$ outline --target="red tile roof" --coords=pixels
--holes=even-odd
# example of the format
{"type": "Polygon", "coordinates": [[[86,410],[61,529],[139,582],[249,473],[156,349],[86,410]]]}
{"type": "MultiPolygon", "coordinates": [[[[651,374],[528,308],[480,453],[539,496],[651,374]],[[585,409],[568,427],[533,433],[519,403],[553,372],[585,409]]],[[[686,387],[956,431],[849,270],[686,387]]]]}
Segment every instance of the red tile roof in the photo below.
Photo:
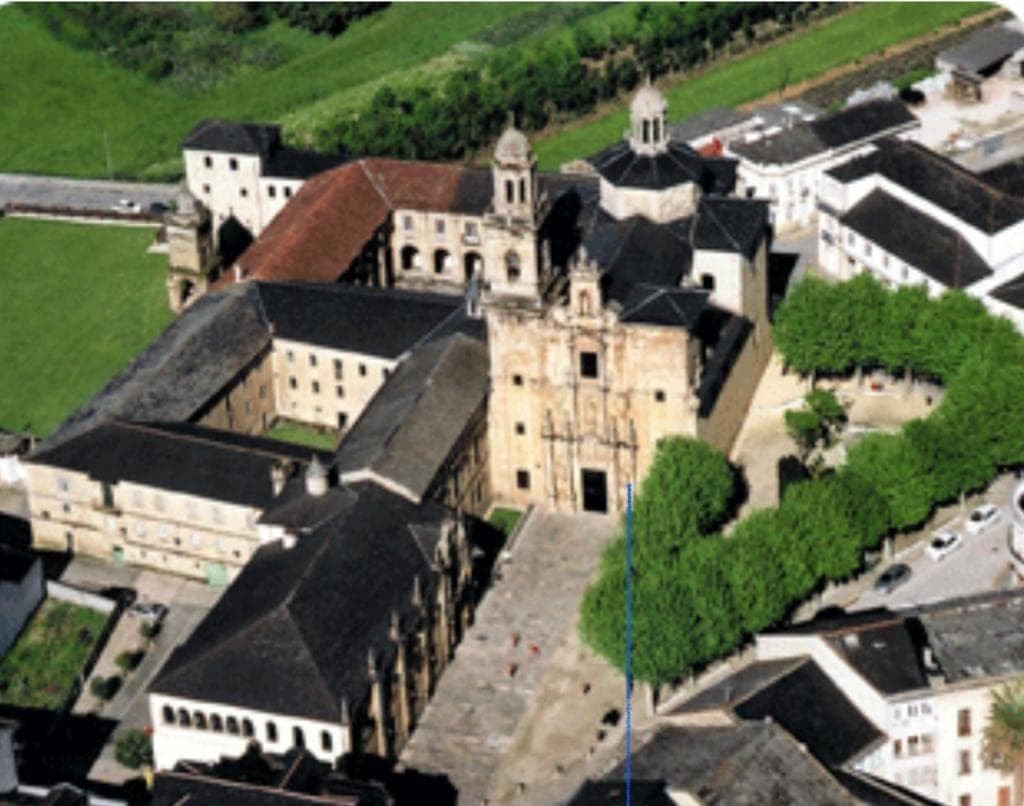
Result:
{"type": "MultiPolygon", "coordinates": [[[[393,209],[447,210],[452,207],[464,167],[453,165],[372,158],[351,162],[311,178],[238,260],[244,278],[263,280],[295,280],[333,282],[343,275],[393,209]]],[[[229,284],[234,281],[235,272],[229,270],[215,287],[229,284]]]]}

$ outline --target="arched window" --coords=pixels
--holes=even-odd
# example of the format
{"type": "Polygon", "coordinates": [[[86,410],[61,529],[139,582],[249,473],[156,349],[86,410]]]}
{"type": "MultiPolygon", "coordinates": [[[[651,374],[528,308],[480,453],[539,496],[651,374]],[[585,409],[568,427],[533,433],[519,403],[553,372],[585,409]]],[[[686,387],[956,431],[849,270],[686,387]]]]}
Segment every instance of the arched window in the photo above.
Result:
{"type": "Polygon", "coordinates": [[[222,720],[220,716],[215,714],[211,716],[210,721],[211,729],[215,732],[223,732],[223,724],[222,720]]]}
{"type": "Polygon", "coordinates": [[[467,252],[464,257],[464,269],[465,281],[468,282],[475,276],[479,276],[482,272],[483,259],[477,252],[467,252]]]}
{"type": "Polygon", "coordinates": [[[197,710],[194,714],[194,724],[197,729],[206,729],[207,725],[205,714],[197,710]]]}
{"type": "Polygon", "coordinates": [[[514,203],[514,182],[511,180],[506,180],[505,184],[506,196],[506,202],[510,203],[514,203]]]}
{"type": "Polygon", "coordinates": [[[241,726],[241,732],[244,737],[252,737],[254,734],[254,728],[253,724],[251,720],[247,718],[243,718],[241,726]]]}
{"type": "Polygon", "coordinates": [[[586,291],[582,291],[580,294],[580,314],[584,316],[589,316],[591,313],[591,305],[590,294],[586,291]]]}
{"type": "Polygon", "coordinates": [[[192,723],[191,717],[188,711],[181,707],[178,711],[178,724],[184,727],[190,727],[192,723]]]}
{"type": "Polygon", "coordinates": [[[266,726],[266,737],[268,742],[272,743],[276,743],[278,739],[278,736],[276,724],[272,721],[267,721],[266,726]]]}
{"type": "Polygon", "coordinates": [[[435,274],[442,274],[450,265],[451,257],[449,251],[442,249],[437,249],[434,254],[434,270],[435,274]]]}
{"type": "Polygon", "coordinates": [[[226,717],[226,729],[229,734],[235,735],[239,735],[239,727],[237,719],[232,716],[226,717]]]}
{"type": "Polygon", "coordinates": [[[650,122],[645,119],[642,123],[642,142],[646,144],[650,142],[650,122]]]}
{"type": "Polygon", "coordinates": [[[163,719],[166,724],[175,724],[175,715],[174,710],[170,705],[165,705],[162,710],[163,715],[163,719]]]}
{"type": "Polygon", "coordinates": [[[294,726],[293,731],[293,747],[300,748],[300,749],[305,747],[305,740],[304,733],[301,727],[297,726],[294,726]]]}
{"type": "Polygon", "coordinates": [[[652,122],[653,130],[653,141],[656,145],[660,140],[660,122],[657,118],[652,122]]]}
{"type": "Polygon", "coordinates": [[[505,259],[507,274],[507,278],[509,282],[516,282],[520,277],[521,271],[520,258],[516,252],[511,250],[505,254],[505,259]]]}
{"type": "Polygon", "coordinates": [[[524,177],[519,180],[519,195],[521,204],[526,202],[526,182],[524,177]]]}
{"type": "Polygon", "coordinates": [[[328,731],[325,730],[321,732],[321,740],[322,750],[330,752],[333,748],[333,743],[331,735],[328,731]]]}
{"type": "Polygon", "coordinates": [[[418,249],[414,246],[409,245],[402,248],[400,255],[400,265],[403,270],[411,270],[418,267],[418,249]]]}

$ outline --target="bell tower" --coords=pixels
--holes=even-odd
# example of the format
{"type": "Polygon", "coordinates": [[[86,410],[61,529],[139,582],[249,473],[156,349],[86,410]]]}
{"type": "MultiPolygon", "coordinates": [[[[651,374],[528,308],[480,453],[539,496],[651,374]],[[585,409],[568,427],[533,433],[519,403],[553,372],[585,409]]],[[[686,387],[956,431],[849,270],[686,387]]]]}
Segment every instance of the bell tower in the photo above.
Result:
{"type": "Polygon", "coordinates": [[[635,153],[650,156],[667,151],[669,138],[666,123],[667,104],[664,97],[652,84],[648,75],[644,86],[639,90],[631,103],[630,111],[631,115],[630,144],[635,153]]]}
{"type": "Polygon", "coordinates": [[[496,147],[492,165],[493,189],[493,206],[496,214],[535,225],[537,213],[537,185],[536,158],[525,135],[510,123],[499,139],[496,147]]]}

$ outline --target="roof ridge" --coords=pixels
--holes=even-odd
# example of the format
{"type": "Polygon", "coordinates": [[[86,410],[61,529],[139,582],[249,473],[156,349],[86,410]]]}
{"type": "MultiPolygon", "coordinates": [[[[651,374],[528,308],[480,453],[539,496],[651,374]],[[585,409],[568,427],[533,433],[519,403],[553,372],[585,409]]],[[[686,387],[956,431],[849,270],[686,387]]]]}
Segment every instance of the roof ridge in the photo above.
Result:
{"type": "MultiPolygon", "coordinates": [[[[276,453],[258,448],[227,442],[221,442],[211,437],[193,433],[167,430],[154,423],[159,421],[132,421],[115,418],[109,422],[114,425],[132,430],[154,434],[171,439],[178,438],[192,442],[271,458],[286,458],[296,461],[305,461],[280,453],[276,453]]],[[[191,423],[170,423],[175,426],[198,427],[191,423]]],[[[314,453],[318,450],[310,448],[310,452],[314,453]]]]}
{"type": "Polygon", "coordinates": [[[702,196],[699,209],[704,208],[709,214],[711,218],[738,252],[743,253],[743,248],[729,230],[725,226],[714,212],[713,207],[709,198],[702,196]]]}

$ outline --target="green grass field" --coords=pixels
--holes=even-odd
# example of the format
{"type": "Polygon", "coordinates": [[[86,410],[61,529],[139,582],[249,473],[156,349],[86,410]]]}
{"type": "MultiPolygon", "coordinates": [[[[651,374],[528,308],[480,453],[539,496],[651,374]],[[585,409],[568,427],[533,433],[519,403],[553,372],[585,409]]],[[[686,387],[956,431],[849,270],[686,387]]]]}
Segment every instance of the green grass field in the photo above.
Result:
{"type": "Polygon", "coordinates": [[[332,451],[339,445],[340,435],[337,431],[320,431],[311,426],[280,420],[273,424],[264,436],[268,438],[297,445],[318,449],[332,451]]]}
{"type": "Polygon", "coordinates": [[[523,514],[520,510],[508,508],[496,507],[487,519],[489,523],[503,532],[507,537],[517,525],[523,514]]]}
{"type": "Polygon", "coordinates": [[[49,599],[44,601],[25,627],[19,638],[0,662],[0,703],[24,707],[55,708],[62,704],[106,623],[106,616],[98,611],[49,599]]]}
{"type": "Polygon", "coordinates": [[[43,437],[130,361],[172,320],[165,292],[166,256],[144,254],[154,235],[151,229],[5,218],[0,224],[0,429],[28,430],[43,437]]]}
{"type": "MultiPolygon", "coordinates": [[[[677,120],[714,107],[740,105],[847,63],[987,8],[987,4],[967,2],[923,2],[919,3],[869,3],[827,20],[817,28],[800,33],[790,39],[760,51],[711,68],[701,75],[681,80],[666,92],[670,119],[677,120]]],[[[624,107],[616,111],[571,127],[533,142],[540,166],[543,170],[556,170],[564,162],[592,154],[620,139],[628,125],[628,110],[624,107]]]]}
{"type": "Polygon", "coordinates": [[[289,58],[272,70],[243,66],[210,92],[190,96],[112,65],[98,53],[75,49],[55,39],[40,21],[15,6],[0,7],[0,95],[4,100],[4,114],[0,118],[0,170],[81,176],[107,176],[104,135],[110,147],[115,175],[139,178],[169,178],[181,174],[180,141],[202,117],[281,121],[289,137],[298,142],[369,98],[383,82],[399,85],[426,75],[437,79],[478,53],[546,34],[565,35],[569,24],[586,16],[622,12],[602,4],[486,3],[435,4],[431,3],[397,3],[384,11],[356,22],[337,39],[312,35],[277,22],[245,36],[281,46],[289,58]]]}

